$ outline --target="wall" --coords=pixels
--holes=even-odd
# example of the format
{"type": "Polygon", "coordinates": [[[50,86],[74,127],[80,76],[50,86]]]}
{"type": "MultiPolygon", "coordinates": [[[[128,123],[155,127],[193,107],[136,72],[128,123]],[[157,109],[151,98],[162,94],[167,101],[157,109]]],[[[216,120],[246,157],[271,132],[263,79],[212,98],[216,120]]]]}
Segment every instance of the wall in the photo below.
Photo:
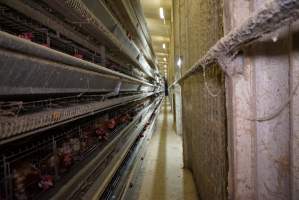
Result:
{"type": "MultiPolygon", "coordinates": [[[[231,77],[224,77],[218,66],[212,66],[205,73],[201,72],[187,79],[181,84],[184,161],[185,167],[192,170],[201,199],[235,199],[278,200],[299,199],[299,112],[299,91],[295,92],[299,86],[299,48],[298,44],[299,22],[284,27],[243,48],[228,67],[243,69],[242,72],[231,77]],[[220,91],[219,95],[216,91],[220,91]]],[[[182,68],[175,70],[183,73],[215,43],[223,34],[223,29],[226,34],[234,28],[239,26],[252,14],[262,8],[269,1],[259,0],[223,0],[224,4],[219,0],[174,0],[174,23],[175,37],[175,57],[182,56],[184,60],[182,68]],[[222,19],[225,25],[222,29],[222,19]]]]}
{"type": "MultiPolygon", "coordinates": [[[[289,104],[286,104],[298,83],[298,71],[299,67],[298,62],[298,23],[282,28],[274,33],[264,36],[264,38],[243,49],[243,52],[230,66],[240,66],[244,69],[243,73],[236,75],[231,78],[226,77],[226,85],[228,120],[229,165],[230,170],[229,177],[229,195],[231,199],[237,199],[278,200],[299,199],[299,162],[298,157],[299,153],[298,104],[298,94],[294,95],[289,104]],[[283,107],[280,113],[276,111],[283,107]],[[262,118],[265,120],[256,121],[262,118]]],[[[225,0],[225,33],[239,25],[254,12],[264,7],[266,1],[262,0],[225,0]]]]}
{"type": "MultiPolygon", "coordinates": [[[[202,199],[227,199],[227,149],[225,99],[224,86],[224,77],[218,66],[215,66],[206,71],[206,83],[204,80],[203,73],[200,73],[184,82],[181,86],[182,100],[182,114],[184,161],[185,167],[192,170],[199,194],[202,199]],[[206,87],[207,84],[212,92],[220,91],[216,97],[211,96],[206,87]]],[[[183,64],[181,68],[175,67],[178,74],[183,73],[214,44],[217,40],[223,36],[222,19],[222,0],[174,0],[174,35],[175,61],[180,55],[183,60],[183,64]]]]}

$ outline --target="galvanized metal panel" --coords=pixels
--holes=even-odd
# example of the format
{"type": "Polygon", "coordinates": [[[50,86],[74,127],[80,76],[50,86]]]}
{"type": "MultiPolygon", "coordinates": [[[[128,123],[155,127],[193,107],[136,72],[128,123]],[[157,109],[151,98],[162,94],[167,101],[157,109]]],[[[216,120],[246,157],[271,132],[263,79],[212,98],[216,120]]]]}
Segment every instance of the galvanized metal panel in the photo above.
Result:
{"type": "Polygon", "coordinates": [[[42,94],[57,93],[70,93],[93,92],[106,92],[113,91],[120,79],[124,83],[120,91],[137,91],[140,84],[154,88],[152,84],[102,67],[98,65],[82,60],[73,57],[25,40],[16,37],[0,31],[0,58],[2,65],[0,69],[1,73],[0,74],[0,95],[42,94]]]}
{"type": "MultiPolygon", "coordinates": [[[[11,95],[34,94],[61,93],[70,93],[93,92],[106,92],[113,91],[120,79],[117,77],[110,76],[72,67],[72,66],[61,64],[16,53],[0,50],[0,62],[2,63],[0,77],[0,95],[11,95]]],[[[128,82],[124,80],[124,84],[120,91],[137,91],[139,83],[128,82]]]]}
{"type": "Polygon", "coordinates": [[[108,69],[96,64],[82,60],[66,54],[57,51],[40,45],[34,43],[17,37],[4,32],[0,32],[0,48],[14,52],[17,52],[48,60],[73,66],[80,69],[84,69],[92,71],[110,75],[115,76],[121,78],[125,80],[137,82],[148,85],[153,85],[148,82],[140,80],[118,72],[108,69]]]}

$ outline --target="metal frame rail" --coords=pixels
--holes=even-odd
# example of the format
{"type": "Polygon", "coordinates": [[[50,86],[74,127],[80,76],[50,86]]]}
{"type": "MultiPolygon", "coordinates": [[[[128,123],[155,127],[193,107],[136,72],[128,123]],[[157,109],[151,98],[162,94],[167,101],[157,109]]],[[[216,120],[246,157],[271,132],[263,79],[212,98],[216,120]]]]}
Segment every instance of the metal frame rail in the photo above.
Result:
{"type": "Polygon", "coordinates": [[[7,1],[0,5],[0,12],[1,22],[0,26],[1,30],[15,35],[20,36],[25,33],[30,33],[30,40],[41,45],[60,51],[73,56],[80,55],[85,60],[105,66],[132,76],[140,78],[140,74],[134,74],[131,69],[126,66],[127,61],[112,56],[108,49],[104,50],[106,54],[102,55],[102,46],[97,42],[92,40],[84,34],[81,33],[68,23],[61,20],[54,13],[48,14],[49,10],[43,11],[37,7],[35,9],[21,1],[7,1]]]}
{"type": "Polygon", "coordinates": [[[62,108],[57,108],[47,109],[43,111],[21,116],[17,116],[2,118],[0,122],[0,145],[6,143],[10,142],[14,140],[26,137],[30,135],[35,134],[60,125],[65,124],[78,119],[101,112],[105,110],[113,108],[117,106],[124,105],[131,102],[139,100],[144,99],[154,94],[152,93],[147,93],[143,94],[132,95],[118,98],[109,99],[104,101],[96,101],[82,104],[72,105],[62,108]]]}
{"type": "MultiPolygon", "coordinates": [[[[80,74],[75,77],[80,79],[76,81],[86,83],[83,81],[89,78],[91,82],[89,86],[92,87],[92,81],[95,77],[94,76],[100,77],[103,79],[114,79],[121,80],[125,83],[131,83],[144,85],[152,87],[154,86],[149,83],[100,66],[74,57],[34,43],[0,31],[0,51],[2,67],[0,72],[0,83],[5,86],[10,81],[20,81],[25,78],[29,79],[32,74],[38,75],[43,72],[38,78],[49,78],[44,81],[49,84],[49,79],[53,77],[43,77],[46,75],[55,75],[59,76],[59,73],[53,74],[53,69],[60,70],[62,75],[66,73],[70,73],[74,76],[78,73],[80,74]],[[7,75],[12,74],[16,74],[20,76],[17,70],[20,70],[20,65],[24,69],[20,72],[24,73],[22,77],[17,77],[12,80],[6,80],[8,79],[7,75]],[[44,71],[40,72],[44,67],[44,71]],[[14,80],[18,78],[21,80],[14,80]]],[[[0,89],[0,94],[8,94],[13,93],[9,90],[4,91],[0,89]]],[[[77,91],[69,89],[63,92],[77,91]]],[[[31,86],[31,94],[32,90],[33,86],[31,86]]],[[[27,80],[24,80],[27,84],[27,80]]],[[[92,92],[92,88],[88,88],[90,89],[92,92]]],[[[99,88],[98,91],[102,91],[99,88]]]]}
{"type": "MultiPolygon", "coordinates": [[[[89,41],[84,43],[90,43],[92,41],[97,50],[102,44],[109,48],[109,51],[116,56],[128,61],[126,64],[132,64],[138,67],[150,77],[153,78],[153,75],[151,71],[145,69],[148,64],[142,60],[137,59],[143,57],[137,48],[132,48],[135,46],[129,40],[124,32],[119,28],[118,23],[105,6],[104,4],[99,1],[92,7],[87,7],[88,1],[82,1],[70,0],[58,1],[54,0],[50,1],[39,1],[41,2],[27,1],[26,3],[14,0],[1,0],[1,2],[16,9],[26,15],[39,15],[40,18],[33,17],[41,22],[42,22],[52,26],[60,27],[64,33],[69,30],[70,25],[66,26],[67,28],[61,27],[60,21],[69,24],[82,34],[84,35],[88,35],[89,41]],[[95,6],[101,10],[101,19],[97,18],[91,10],[95,6]],[[56,20],[51,20],[51,12],[55,14],[56,20]],[[65,18],[65,21],[60,20],[57,24],[57,16],[61,17],[61,19],[65,18]],[[47,9],[42,9],[44,8],[38,4],[43,4],[47,6],[47,9]],[[48,15],[41,14],[39,10],[44,13],[48,15]],[[28,10],[34,11],[32,13],[28,10]]],[[[80,41],[82,41],[85,37],[81,37],[80,41]]],[[[95,51],[100,54],[101,51],[95,51]]]]}
{"type": "Polygon", "coordinates": [[[146,24],[140,3],[140,2],[135,1],[133,5],[131,1],[126,0],[122,0],[118,2],[113,2],[111,1],[105,2],[110,9],[114,12],[123,27],[130,30],[132,35],[132,39],[136,42],[136,44],[142,51],[148,61],[153,67],[154,69],[158,70],[157,67],[154,62],[155,60],[155,54],[152,45],[151,38],[149,34],[149,31],[146,24]]]}

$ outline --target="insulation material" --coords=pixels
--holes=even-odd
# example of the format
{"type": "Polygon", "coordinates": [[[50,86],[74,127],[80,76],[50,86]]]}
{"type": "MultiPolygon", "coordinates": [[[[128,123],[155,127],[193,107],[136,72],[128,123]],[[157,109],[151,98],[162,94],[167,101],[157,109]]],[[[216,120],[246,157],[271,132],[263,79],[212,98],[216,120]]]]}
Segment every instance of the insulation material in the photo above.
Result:
{"type": "MultiPolygon", "coordinates": [[[[227,176],[226,131],[226,118],[224,88],[224,75],[218,66],[215,65],[205,71],[205,75],[206,85],[203,74],[197,74],[184,82],[181,87],[182,91],[182,121],[184,162],[184,166],[192,170],[197,187],[198,193],[201,199],[207,199],[211,200],[215,199],[227,199],[227,176]],[[212,97],[205,88],[207,84],[211,92],[218,94],[217,97],[212,97]]],[[[175,47],[176,55],[180,55],[183,59],[182,72],[186,72],[191,64],[195,62],[197,58],[201,56],[223,36],[222,23],[222,1],[218,0],[200,0],[184,1],[183,0],[174,2],[174,11],[175,15],[174,20],[175,33],[180,33],[180,39],[175,41],[175,47]]]]}

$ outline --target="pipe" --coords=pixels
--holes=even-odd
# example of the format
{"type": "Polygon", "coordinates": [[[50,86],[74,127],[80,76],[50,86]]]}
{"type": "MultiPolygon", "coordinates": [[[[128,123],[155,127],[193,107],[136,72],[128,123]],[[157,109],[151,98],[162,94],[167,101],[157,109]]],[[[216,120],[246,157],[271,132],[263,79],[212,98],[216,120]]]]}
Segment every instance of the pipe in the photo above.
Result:
{"type": "Polygon", "coordinates": [[[169,88],[173,87],[174,85],[182,83],[183,81],[201,71],[203,67],[208,66],[213,63],[218,63],[224,72],[228,75],[232,75],[235,73],[235,69],[229,65],[234,58],[235,55],[244,47],[257,40],[265,35],[270,33],[286,25],[299,19],[299,0],[274,0],[268,4],[266,4],[265,8],[257,12],[250,17],[240,26],[233,30],[217,42],[214,46],[210,48],[208,52],[201,58],[180,78],[171,84],[169,88]]]}

